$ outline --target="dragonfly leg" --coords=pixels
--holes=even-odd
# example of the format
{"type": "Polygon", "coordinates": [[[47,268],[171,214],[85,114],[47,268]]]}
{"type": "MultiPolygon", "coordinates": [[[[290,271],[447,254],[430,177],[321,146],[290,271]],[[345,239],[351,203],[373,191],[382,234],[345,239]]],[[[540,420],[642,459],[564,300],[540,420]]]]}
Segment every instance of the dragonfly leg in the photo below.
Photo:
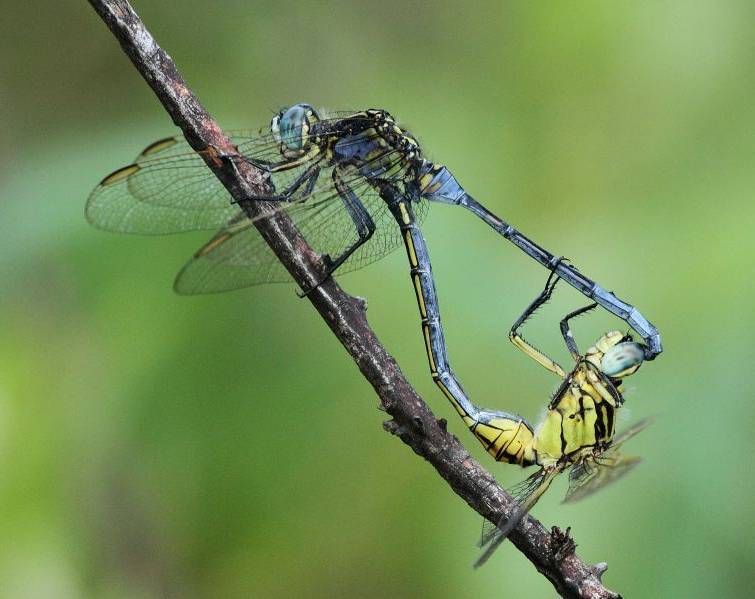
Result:
{"type": "Polygon", "coordinates": [[[569,325],[569,320],[584,314],[596,308],[598,304],[597,303],[593,303],[567,314],[560,322],[560,329],[564,340],[570,353],[575,360],[580,360],[581,356],[569,325]]]}
{"type": "Polygon", "coordinates": [[[356,241],[336,258],[331,258],[330,275],[353,254],[358,249],[370,239],[376,230],[375,224],[371,216],[355,193],[343,178],[338,167],[333,169],[333,180],[337,191],[356,229],[358,237],[356,241]]]}
{"type": "Polygon", "coordinates": [[[302,202],[306,200],[313,189],[316,183],[320,173],[319,161],[312,164],[299,175],[283,191],[267,196],[255,196],[250,200],[257,201],[282,202],[288,202],[293,201],[295,196],[302,198],[302,202]]]}
{"type": "Polygon", "coordinates": [[[311,193],[316,183],[320,173],[320,167],[318,162],[315,162],[303,172],[284,190],[272,198],[260,198],[269,201],[293,201],[295,195],[299,195],[305,202],[311,193]]]}
{"type": "Polygon", "coordinates": [[[326,262],[326,273],[320,281],[300,294],[302,298],[307,296],[326,280],[350,257],[371,238],[377,228],[371,216],[357,196],[341,176],[339,168],[335,167],[332,175],[335,187],[342,202],[356,229],[357,239],[338,256],[334,258],[324,254],[326,262]]]}
{"type": "Polygon", "coordinates": [[[496,231],[542,265],[554,270],[558,276],[581,293],[621,319],[638,332],[645,342],[645,360],[652,360],[662,352],[660,332],[635,307],[622,300],[584,275],[572,265],[556,259],[553,255],[497,216],[467,194],[459,189],[458,197],[454,197],[454,203],[465,207],[496,231]]]}
{"type": "Polygon", "coordinates": [[[319,161],[322,157],[322,150],[317,145],[313,145],[310,151],[296,158],[285,158],[277,162],[273,162],[243,155],[237,155],[236,157],[254,166],[259,169],[270,173],[274,173],[292,169],[307,163],[313,161],[319,153],[321,156],[315,161],[319,161]]]}
{"type": "MultiPolygon", "coordinates": [[[[518,331],[530,317],[545,303],[549,300],[559,279],[554,269],[550,274],[542,291],[525,310],[512,326],[509,334],[509,338],[514,345],[529,357],[551,372],[562,378],[566,377],[566,373],[560,365],[534,346],[525,340],[523,336],[518,331]]],[[[560,258],[557,263],[562,261],[560,258]]]]}
{"type": "Polygon", "coordinates": [[[536,457],[534,449],[534,429],[524,418],[507,412],[482,409],[471,402],[454,373],[449,363],[428,249],[423,236],[416,222],[410,200],[388,182],[378,182],[376,187],[391,211],[401,230],[410,266],[410,274],[415,292],[421,319],[421,324],[432,378],[466,425],[495,460],[527,466],[535,463],[536,457]]]}

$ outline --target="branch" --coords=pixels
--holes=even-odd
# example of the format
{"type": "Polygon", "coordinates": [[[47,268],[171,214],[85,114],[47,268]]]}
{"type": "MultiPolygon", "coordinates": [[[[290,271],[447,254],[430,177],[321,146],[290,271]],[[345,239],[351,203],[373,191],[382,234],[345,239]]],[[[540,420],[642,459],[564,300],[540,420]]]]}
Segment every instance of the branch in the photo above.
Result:
{"type": "MultiPolygon", "coordinates": [[[[455,437],[447,431],[445,420],[438,420],[409,384],[395,361],[387,352],[368,325],[364,302],[345,293],[333,279],[329,278],[308,295],[309,300],[358,366],[362,374],[374,388],[384,410],[393,418],[384,424],[386,430],[397,436],[434,467],[454,491],[478,513],[493,523],[511,514],[514,506],[511,499],[488,472],[473,459],[455,437]]],[[[126,0],[89,0],[184,135],[191,146],[201,154],[208,166],[228,190],[233,199],[252,217],[267,213],[265,204],[248,199],[271,194],[264,173],[244,161],[219,160],[217,156],[236,156],[237,151],[185,83],[172,60],[159,46],[126,0]]],[[[534,518],[526,517],[509,537],[513,543],[553,585],[560,595],[571,598],[616,599],[620,596],[603,587],[600,578],[606,567],[604,563],[591,567],[569,550],[560,531],[549,532],[534,518]]],[[[257,228],[301,288],[310,288],[320,280],[324,271],[321,259],[309,246],[285,214],[281,213],[256,221],[257,228]]]]}

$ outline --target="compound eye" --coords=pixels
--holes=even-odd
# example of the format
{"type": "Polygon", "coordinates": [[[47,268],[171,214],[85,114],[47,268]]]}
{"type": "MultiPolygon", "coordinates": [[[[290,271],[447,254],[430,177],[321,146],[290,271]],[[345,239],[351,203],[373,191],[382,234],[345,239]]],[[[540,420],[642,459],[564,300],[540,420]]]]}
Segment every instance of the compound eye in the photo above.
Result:
{"type": "Polygon", "coordinates": [[[309,144],[310,125],[320,119],[312,107],[306,104],[298,104],[288,108],[281,112],[277,125],[278,129],[278,134],[284,154],[288,154],[293,155],[302,153],[306,149],[309,144]]]}
{"type": "Polygon", "coordinates": [[[640,366],[644,360],[644,353],[643,346],[634,342],[621,342],[609,349],[604,355],[601,361],[601,371],[605,374],[613,378],[621,378],[633,374],[640,366]]]}

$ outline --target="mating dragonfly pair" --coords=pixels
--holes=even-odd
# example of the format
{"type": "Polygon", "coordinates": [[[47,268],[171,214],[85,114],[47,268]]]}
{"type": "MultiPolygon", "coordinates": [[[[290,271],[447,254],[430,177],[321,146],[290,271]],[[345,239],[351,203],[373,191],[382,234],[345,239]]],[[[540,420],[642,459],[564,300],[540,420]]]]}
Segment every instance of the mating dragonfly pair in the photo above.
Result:
{"type": "Polygon", "coordinates": [[[621,379],[636,370],[644,360],[653,360],[662,350],[659,332],[639,311],[523,235],[472,198],[447,169],[424,158],[417,140],[382,109],[322,116],[308,104],[297,104],[275,115],[268,130],[253,134],[242,132],[230,136],[239,153],[220,159],[247,162],[265,172],[271,195],[247,198],[247,202],[265,201],[272,210],[252,219],[241,205],[235,203],[198,154],[180,137],[165,138],[146,147],[133,163],[106,176],[90,196],[86,210],[88,220],[97,227],[117,232],[159,234],[195,230],[220,229],[179,272],[173,288],[180,294],[210,293],[290,279],[287,273],[255,228],[255,220],[284,210],[307,242],[324,257],[328,276],[351,271],[377,260],[403,243],[408,256],[432,377],[465,423],[496,460],[541,468],[514,494],[518,506],[513,517],[499,523],[484,535],[485,551],[477,564],[482,563],[514,528],[559,472],[571,469],[571,499],[587,494],[629,469],[635,460],[620,457],[615,450],[626,437],[614,438],[615,411],[622,405],[621,379]],[[505,412],[480,409],[468,398],[449,363],[428,249],[419,227],[430,201],[462,206],[552,272],[544,289],[512,327],[510,338],[525,353],[564,380],[551,402],[543,423],[536,429],[521,417],[505,412]],[[594,302],[566,317],[560,328],[576,365],[568,372],[524,340],[518,329],[552,293],[561,278],[594,302]],[[643,344],[615,331],[604,336],[582,356],[568,328],[568,320],[599,305],[623,320],[643,338],[643,344]]]}

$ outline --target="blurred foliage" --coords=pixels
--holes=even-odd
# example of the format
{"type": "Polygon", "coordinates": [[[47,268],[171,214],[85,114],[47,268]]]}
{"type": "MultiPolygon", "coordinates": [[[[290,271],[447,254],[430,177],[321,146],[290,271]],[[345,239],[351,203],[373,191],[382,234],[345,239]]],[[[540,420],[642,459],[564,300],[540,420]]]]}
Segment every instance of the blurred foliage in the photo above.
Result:
{"type": "MultiPolygon", "coordinates": [[[[88,227],[82,214],[85,197],[103,175],[130,161],[148,142],[172,133],[171,122],[86,2],[15,3],[4,7],[0,35],[0,531],[0,588],[6,597],[451,597],[553,597],[553,589],[515,549],[505,546],[484,570],[471,571],[480,521],[424,462],[382,431],[376,396],[313,310],[286,284],[199,299],[172,295],[170,278],[205,235],[148,238],[108,235],[88,227]]],[[[457,2],[295,2],[135,2],[143,18],[213,114],[227,127],[263,126],[278,107],[301,101],[332,108],[387,107],[420,138],[429,156],[448,165],[473,195],[545,246],[568,256],[585,272],[637,305],[662,330],[666,353],[635,376],[627,404],[632,420],[655,413],[658,421],[628,447],[646,460],[629,478],[580,504],[560,506],[561,483],[534,511],[545,524],[571,525],[585,560],[609,562],[605,582],[628,597],[741,597],[752,591],[755,484],[740,462],[753,454],[754,385],[741,371],[755,363],[751,280],[754,271],[755,9],[750,2],[574,3],[479,2],[462,9],[457,2]]],[[[426,223],[453,364],[475,402],[537,418],[556,382],[507,343],[506,328],[543,284],[546,273],[466,213],[437,205],[426,223]]],[[[526,476],[522,470],[491,464],[429,380],[405,256],[397,254],[341,281],[349,291],[368,298],[370,322],[421,393],[471,451],[508,485],[526,476]]],[[[585,301],[566,287],[530,327],[529,338],[566,361],[555,324],[563,313],[585,301]]],[[[582,347],[616,321],[599,314],[576,324],[582,347]]]]}

